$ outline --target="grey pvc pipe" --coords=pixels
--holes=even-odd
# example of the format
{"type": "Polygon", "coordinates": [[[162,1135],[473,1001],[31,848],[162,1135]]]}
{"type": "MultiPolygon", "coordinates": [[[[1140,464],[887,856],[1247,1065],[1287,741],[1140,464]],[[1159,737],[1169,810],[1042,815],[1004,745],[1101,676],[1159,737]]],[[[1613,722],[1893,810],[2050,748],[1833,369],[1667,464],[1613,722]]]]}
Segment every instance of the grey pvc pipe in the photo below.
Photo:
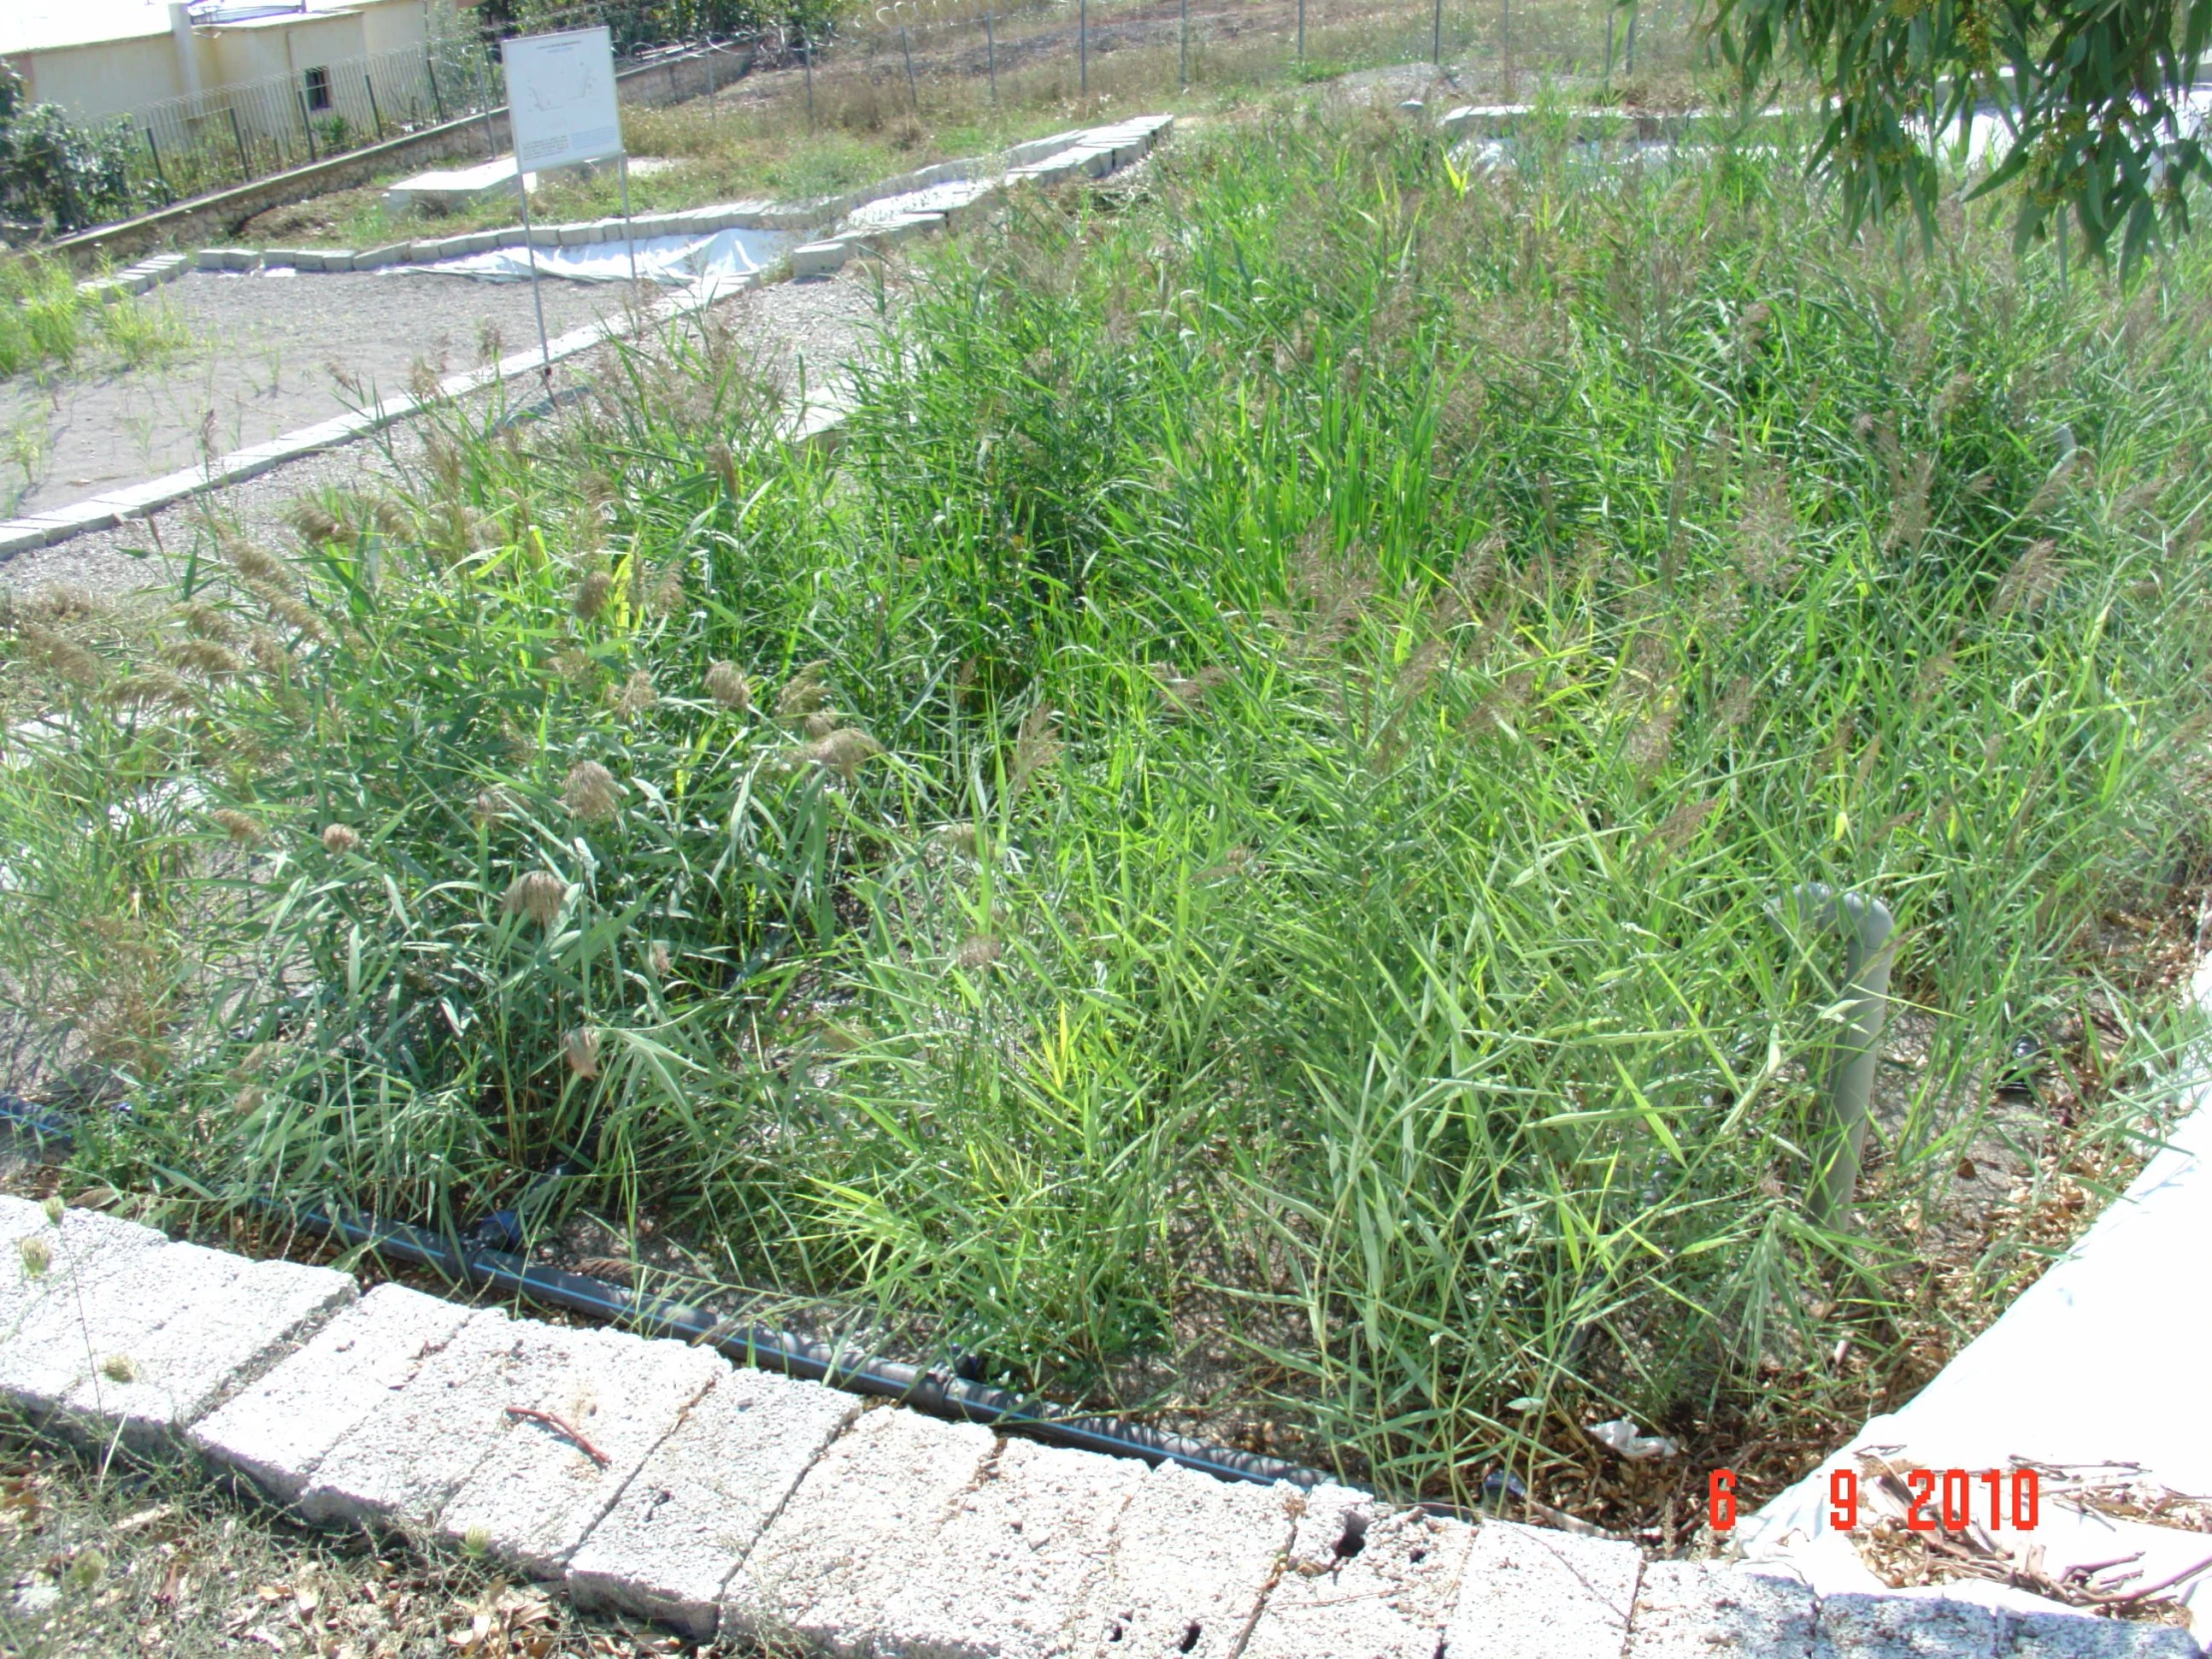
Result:
{"type": "Polygon", "coordinates": [[[1776,920],[1796,939],[1802,930],[1816,927],[1843,935],[1847,959],[1843,984],[1848,1011],[1847,1029],[1835,1051],[1826,1084],[1831,1144],[1826,1158],[1818,1163],[1808,1207],[1814,1220],[1825,1227],[1847,1214],[1854,1198],[1871,1117],[1871,1093],[1879,1059],[1879,1043],[1889,1007],[1888,986],[1895,955],[1895,920],[1881,900],[1856,892],[1843,892],[1824,882],[1805,882],[1793,888],[1775,906],[1776,920]]]}

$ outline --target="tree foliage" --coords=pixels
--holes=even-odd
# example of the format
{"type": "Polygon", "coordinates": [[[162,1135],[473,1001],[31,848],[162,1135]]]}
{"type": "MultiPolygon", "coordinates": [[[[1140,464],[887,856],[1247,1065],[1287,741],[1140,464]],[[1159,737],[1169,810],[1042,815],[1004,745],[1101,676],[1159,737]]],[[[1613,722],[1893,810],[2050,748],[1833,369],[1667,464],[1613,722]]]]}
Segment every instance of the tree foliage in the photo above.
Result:
{"type": "Polygon", "coordinates": [[[23,84],[13,71],[0,64],[0,214],[69,232],[123,216],[135,205],[135,192],[129,169],[129,132],[120,121],[99,128],[74,124],[57,105],[23,103],[23,84]]]}
{"type": "Polygon", "coordinates": [[[1716,0],[1715,34],[1747,97],[1761,95],[1785,72],[1809,72],[1831,100],[1818,160],[1840,180],[1853,224],[1907,208],[1931,231],[1938,187],[1931,137],[1967,128],[1977,107],[1992,108],[2013,136],[2001,162],[1975,190],[1980,196],[2018,181],[2017,240],[2022,248],[2063,228],[2069,214],[2094,255],[2108,257],[2116,240],[2125,267],[2167,235],[2187,233],[2190,187],[2212,175],[2212,162],[2186,100],[2212,29],[2212,0],[1716,0]]]}

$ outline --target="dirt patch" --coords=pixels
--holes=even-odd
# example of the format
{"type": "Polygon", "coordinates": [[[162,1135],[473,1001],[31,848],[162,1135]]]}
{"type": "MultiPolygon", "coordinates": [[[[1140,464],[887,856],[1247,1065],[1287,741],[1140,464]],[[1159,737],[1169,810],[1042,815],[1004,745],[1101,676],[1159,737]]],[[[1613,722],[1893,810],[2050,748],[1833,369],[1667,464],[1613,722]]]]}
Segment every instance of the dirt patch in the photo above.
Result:
{"type": "MultiPolygon", "coordinates": [[[[421,274],[194,275],[134,303],[169,306],[188,329],[195,345],[165,363],[92,376],[23,377],[0,386],[0,517],[48,510],[197,464],[207,456],[261,443],[404,390],[415,362],[447,373],[476,365],[488,343],[510,351],[536,336],[535,310],[528,284],[486,282],[421,274]]],[[[618,310],[624,299],[618,287],[555,280],[542,283],[547,328],[557,334],[618,310]]]]}

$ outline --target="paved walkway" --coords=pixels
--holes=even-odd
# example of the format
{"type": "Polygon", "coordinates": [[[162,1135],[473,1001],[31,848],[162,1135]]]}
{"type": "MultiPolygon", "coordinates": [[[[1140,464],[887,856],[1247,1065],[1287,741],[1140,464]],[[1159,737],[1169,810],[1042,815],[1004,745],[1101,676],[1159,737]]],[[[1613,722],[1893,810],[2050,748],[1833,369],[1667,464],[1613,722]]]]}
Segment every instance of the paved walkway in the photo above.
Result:
{"type": "Polygon", "coordinates": [[[1349,1489],[1227,1484],[1184,1469],[1041,1445],[730,1364],[709,1350],[607,1330],[554,1326],[385,1284],[365,1294],[335,1270],[230,1256],[98,1213],[0,1200],[0,1397],[52,1432],[96,1443],[182,1444],[314,1523],[419,1528],[573,1595],[736,1645],[787,1640],[841,1655],[1116,1659],[1687,1659],[1725,1652],[1793,1659],[2199,1654],[2181,1630],[1892,1595],[1835,1594],[1721,1565],[1645,1561],[1635,1546],[1490,1520],[1476,1524],[1385,1504],[1349,1489]]]}

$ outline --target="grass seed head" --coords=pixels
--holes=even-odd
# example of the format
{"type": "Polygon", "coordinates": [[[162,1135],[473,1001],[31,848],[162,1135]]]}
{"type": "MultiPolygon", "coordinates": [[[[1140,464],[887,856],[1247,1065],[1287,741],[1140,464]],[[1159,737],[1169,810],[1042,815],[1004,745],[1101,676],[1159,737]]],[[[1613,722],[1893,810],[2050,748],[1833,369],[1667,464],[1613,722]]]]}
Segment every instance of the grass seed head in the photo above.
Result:
{"type": "Polygon", "coordinates": [[[120,1384],[127,1384],[136,1381],[138,1375],[136,1365],[128,1356],[118,1354],[105,1357],[99,1367],[102,1377],[120,1384]]]}
{"type": "Polygon", "coordinates": [[[1697,833],[1719,805],[1718,798],[1709,797],[1700,800],[1684,802],[1677,805],[1658,828],[1656,839],[1667,856],[1679,852],[1697,833]]]}
{"type": "Polygon", "coordinates": [[[190,633],[200,638],[228,644],[236,638],[238,629],[230,615],[219,606],[204,600],[194,600],[176,607],[173,615],[190,633]]]}
{"type": "Polygon", "coordinates": [[[1716,712],[1716,722],[1723,732],[1733,731],[1749,718],[1757,699],[1757,686],[1750,676],[1739,676],[1729,686],[1723,696],[1716,712]]]}
{"type": "Polygon", "coordinates": [[[234,809],[219,809],[210,814],[211,822],[224,830],[229,839],[238,844],[249,845],[260,842],[264,837],[264,831],[260,824],[249,815],[234,809]]]}
{"type": "Polygon", "coordinates": [[[569,884],[555,873],[540,869],[526,872],[513,880],[505,892],[502,902],[503,913],[511,917],[520,914],[542,928],[550,927],[560,913],[569,893],[569,884]]]}
{"type": "Polygon", "coordinates": [[[1637,722],[1630,732],[1624,750],[1625,757],[1640,778],[1648,780],[1664,765],[1671,751],[1678,710],[1670,706],[1637,722]]]}
{"type": "Polygon", "coordinates": [[[339,519],[318,503],[304,499],[294,503],[286,516],[292,527],[310,544],[324,544],[336,542],[341,538],[344,528],[339,519]]]}
{"type": "Polygon", "coordinates": [[[752,690],[748,677],[731,662],[718,660],[710,667],[706,679],[706,688],[712,700],[724,709],[743,712],[752,708],[752,690]]]}
{"type": "Polygon", "coordinates": [[[361,838],[356,830],[344,824],[334,822],[325,826],[320,834],[321,843],[328,852],[336,857],[356,852],[361,843],[361,838]]]}
{"type": "Polygon", "coordinates": [[[172,643],[163,654],[178,669],[199,674],[211,680],[229,679],[244,671],[245,663],[226,646],[209,639],[196,637],[172,643]]]}
{"type": "Polygon", "coordinates": [[[828,666],[827,661],[816,661],[801,668],[784,687],[778,698],[777,718],[788,721],[801,719],[828,706],[830,694],[825,677],[828,666]]]}
{"type": "Polygon", "coordinates": [[[604,571],[594,570],[585,574],[576,585],[572,600],[572,607],[576,616],[587,622],[595,620],[604,612],[613,587],[612,577],[604,571]]]}
{"type": "Polygon", "coordinates": [[[48,1240],[33,1236],[19,1239],[18,1249],[25,1276],[31,1279],[41,1279],[50,1269],[52,1261],[52,1250],[48,1240]]]}
{"type": "Polygon", "coordinates": [[[2062,573],[2055,541],[2045,538],[2033,542],[2018,557],[2000,582],[1990,606],[1992,616],[2001,619],[2017,615],[2032,615],[2054,592],[2062,573]]]}
{"type": "Polygon", "coordinates": [[[659,700],[651,674],[640,670],[632,673],[620,688],[611,691],[610,702],[617,717],[626,720],[634,719],[654,708],[659,700]]]}
{"type": "Polygon", "coordinates": [[[954,964],[957,968],[969,971],[980,971],[988,968],[998,961],[1002,953],[1002,946],[998,940],[986,934],[977,933],[965,939],[954,954],[954,964]]]}
{"type": "Polygon", "coordinates": [[[226,536],[222,538],[224,555],[248,586],[261,585],[288,594],[296,588],[296,579],[285,563],[243,537],[226,536]]]}
{"type": "Polygon", "coordinates": [[[810,740],[818,741],[827,737],[840,729],[845,724],[845,717],[834,710],[825,709],[807,715],[801,724],[802,733],[810,740]]]}
{"type": "Polygon", "coordinates": [[[87,647],[37,623],[25,622],[18,629],[18,639],[33,658],[66,684],[82,689],[91,689],[99,684],[104,674],[104,663],[98,655],[87,647]]]}
{"type": "Polygon", "coordinates": [[[593,1080],[599,1076],[599,1052],[601,1040],[599,1030],[592,1028],[580,1028],[569,1032],[564,1043],[564,1057],[570,1072],[580,1080],[593,1080]]]}
{"type": "Polygon", "coordinates": [[[564,783],[563,801],[573,815],[587,822],[602,822],[616,815],[619,803],[617,783],[607,769],[596,762],[584,761],[572,768],[564,783]]]}
{"type": "Polygon", "coordinates": [[[839,728],[812,743],[801,747],[794,758],[837,773],[847,783],[851,782],[860,764],[884,754],[882,747],[866,733],[855,728],[839,728]]]}

